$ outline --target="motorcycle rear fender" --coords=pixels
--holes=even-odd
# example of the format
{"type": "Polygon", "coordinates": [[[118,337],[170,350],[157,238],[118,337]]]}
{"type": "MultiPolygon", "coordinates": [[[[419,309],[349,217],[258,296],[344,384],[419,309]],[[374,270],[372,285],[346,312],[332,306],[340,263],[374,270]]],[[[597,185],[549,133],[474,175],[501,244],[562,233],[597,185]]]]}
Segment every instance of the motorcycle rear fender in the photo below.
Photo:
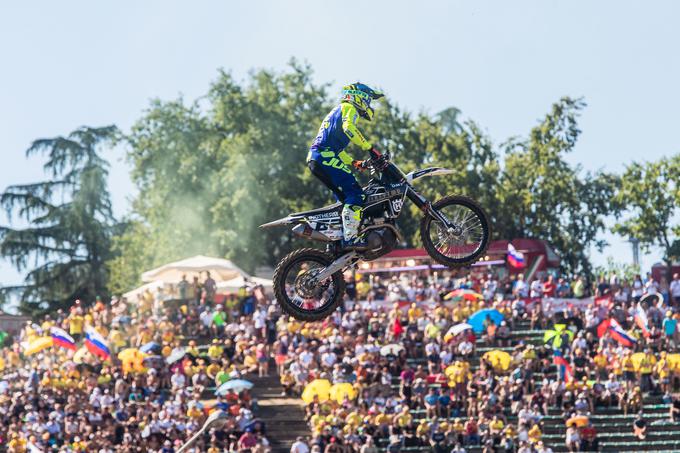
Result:
{"type": "Polygon", "coordinates": [[[298,217],[286,216],[286,217],[270,222],[260,225],[259,228],[270,228],[293,224],[302,223],[300,218],[298,217]]]}
{"type": "Polygon", "coordinates": [[[410,183],[417,179],[428,176],[440,176],[452,174],[454,173],[454,170],[447,169],[442,167],[432,167],[419,170],[415,170],[405,175],[408,183],[410,183]]]}

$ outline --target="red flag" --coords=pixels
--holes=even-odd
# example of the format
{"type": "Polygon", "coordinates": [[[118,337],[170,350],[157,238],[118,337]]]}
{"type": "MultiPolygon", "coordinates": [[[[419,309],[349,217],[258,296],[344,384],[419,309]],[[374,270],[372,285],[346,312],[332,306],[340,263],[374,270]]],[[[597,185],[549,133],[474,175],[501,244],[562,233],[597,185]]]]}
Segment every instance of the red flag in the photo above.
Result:
{"type": "Polygon", "coordinates": [[[404,331],[404,330],[400,322],[399,317],[395,317],[395,319],[393,325],[393,335],[398,338],[404,331]]]}
{"type": "Polygon", "coordinates": [[[573,378],[573,374],[572,369],[568,361],[564,357],[560,356],[553,356],[553,363],[559,367],[564,367],[564,378],[565,382],[570,382],[573,378]]]}

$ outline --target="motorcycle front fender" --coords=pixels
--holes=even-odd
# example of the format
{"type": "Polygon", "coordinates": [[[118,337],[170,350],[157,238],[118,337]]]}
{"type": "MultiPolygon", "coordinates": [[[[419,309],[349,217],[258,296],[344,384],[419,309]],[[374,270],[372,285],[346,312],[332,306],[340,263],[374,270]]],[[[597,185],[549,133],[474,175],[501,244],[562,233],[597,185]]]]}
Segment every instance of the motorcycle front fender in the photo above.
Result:
{"type": "Polygon", "coordinates": [[[405,175],[407,183],[411,183],[417,179],[428,176],[440,176],[452,174],[454,173],[454,170],[447,169],[442,167],[432,167],[419,170],[415,170],[405,175]]]}

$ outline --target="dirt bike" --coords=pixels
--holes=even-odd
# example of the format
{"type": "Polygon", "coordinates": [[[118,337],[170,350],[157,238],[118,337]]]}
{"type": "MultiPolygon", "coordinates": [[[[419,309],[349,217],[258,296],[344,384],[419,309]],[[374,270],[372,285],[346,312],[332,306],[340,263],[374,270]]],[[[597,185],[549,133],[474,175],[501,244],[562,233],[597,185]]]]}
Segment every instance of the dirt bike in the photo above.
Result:
{"type": "Polygon", "coordinates": [[[342,249],[343,233],[340,202],[318,209],[296,213],[259,226],[263,229],[293,224],[292,232],[303,238],[326,243],[326,251],[310,248],[298,249],[285,256],[276,267],[273,280],[275,297],[285,312],[302,321],[317,321],[329,316],[342,301],[345,290],[344,272],[350,269],[360,261],[372,261],[392,251],[402,239],[395,222],[402,211],[406,197],[425,213],[420,223],[420,235],[425,251],[436,261],[451,268],[469,265],[485,255],[490,239],[490,225],[484,210],[473,200],[464,196],[446,196],[433,204],[417,192],[412,183],[422,177],[448,175],[454,171],[439,167],[426,168],[405,174],[385,155],[371,149],[371,158],[363,162],[373,178],[363,189],[365,197],[362,223],[359,232],[366,239],[367,247],[362,251],[342,249]]]}

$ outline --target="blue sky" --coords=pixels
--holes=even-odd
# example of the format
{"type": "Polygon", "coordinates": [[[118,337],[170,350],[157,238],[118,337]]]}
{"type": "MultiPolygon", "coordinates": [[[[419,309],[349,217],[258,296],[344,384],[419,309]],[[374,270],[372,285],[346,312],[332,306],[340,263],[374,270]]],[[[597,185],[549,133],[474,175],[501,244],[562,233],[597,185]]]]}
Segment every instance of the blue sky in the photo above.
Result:
{"type": "MultiPolygon", "coordinates": [[[[0,144],[3,163],[0,167],[0,191],[10,184],[35,181],[42,176],[39,162],[24,160],[23,153],[32,139],[66,133],[83,124],[95,126],[114,123],[126,130],[153,98],[197,97],[204,93],[220,67],[242,79],[252,67],[282,69],[292,56],[309,62],[315,68],[317,81],[345,82],[357,79],[382,87],[402,107],[434,113],[448,106],[458,106],[465,116],[478,122],[496,142],[526,133],[561,95],[584,96],[588,106],[581,119],[583,134],[570,160],[588,169],[621,170],[626,163],[674,154],[680,150],[679,122],[680,38],[680,1],[582,1],[375,1],[358,3],[306,1],[132,1],[103,2],[75,1],[61,2],[35,1],[3,2],[0,8],[0,144]]],[[[125,213],[133,190],[119,149],[106,156],[112,161],[111,186],[116,213],[125,213]]],[[[598,264],[607,255],[630,260],[629,246],[622,239],[607,235],[612,245],[603,255],[593,257],[598,264]]],[[[0,284],[15,282],[20,278],[6,263],[0,263],[0,284]]],[[[645,257],[645,266],[657,260],[656,255],[645,257]]]]}

